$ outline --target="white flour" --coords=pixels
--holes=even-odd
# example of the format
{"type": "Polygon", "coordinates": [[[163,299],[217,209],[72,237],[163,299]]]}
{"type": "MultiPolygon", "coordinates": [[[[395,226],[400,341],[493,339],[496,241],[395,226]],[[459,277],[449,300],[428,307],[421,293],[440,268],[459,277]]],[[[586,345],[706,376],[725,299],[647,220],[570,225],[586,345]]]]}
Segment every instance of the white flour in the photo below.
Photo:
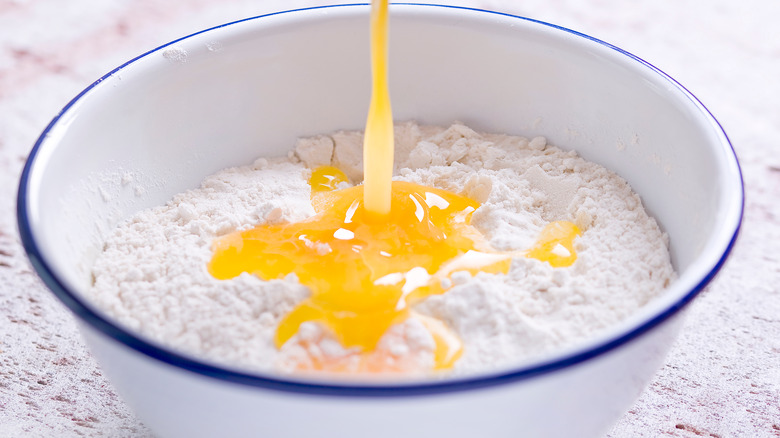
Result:
{"type": "MultiPolygon", "coordinates": [[[[473,215],[472,222],[498,250],[526,250],[534,243],[544,225],[553,220],[572,220],[584,233],[575,241],[578,258],[572,268],[553,268],[545,262],[516,257],[508,274],[453,275],[453,287],[446,294],[430,297],[415,310],[442,320],[462,338],[466,349],[452,372],[460,375],[524,361],[581,341],[627,317],[662,291],[675,276],[669,261],[666,238],[624,180],[600,166],[552,146],[541,137],[532,139],[478,133],[458,123],[446,129],[408,123],[396,126],[396,178],[465,194],[483,204],[473,215]]],[[[312,167],[330,163],[342,169],[355,183],[362,180],[362,133],[341,132],[300,140],[291,160],[257,160],[253,165],[224,170],[205,179],[201,187],[176,196],[167,205],[142,212],[118,226],[95,265],[92,296],[99,305],[124,324],[164,344],[215,361],[259,370],[288,372],[313,356],[359,358],[354,351],[346,351],[315,323],[305,323],[296,336],[279,352],[271,342],[279,319],[310,293],[293,278],[265,282],[247,273],[231,280],[215,280],[206,270],[214,237],[265,222],[297,221],[312,215],[308,177],[312,167]]],[[[414,375],[430,367],[434,342],[419,320],[412,318],[388,331],[378,347],[414,375]]]]}

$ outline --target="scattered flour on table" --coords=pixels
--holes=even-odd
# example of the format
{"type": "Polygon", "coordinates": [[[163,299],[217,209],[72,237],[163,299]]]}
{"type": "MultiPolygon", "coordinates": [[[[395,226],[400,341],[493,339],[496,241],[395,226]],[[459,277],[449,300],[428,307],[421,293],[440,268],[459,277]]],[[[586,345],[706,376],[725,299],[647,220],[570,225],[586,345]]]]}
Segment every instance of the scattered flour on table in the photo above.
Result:
{"type": "MultiPolygon", "coordinates": [[[[676,277],[669,260],[667,237],[643,208],[639,198],[622,178],[598,165],[548,144],[545,139],[479,133],[457,122],[448,128],[421,126],[411,122],[396,125],[396,179],[437,187],[466,195],[482,204],[471,220],[497,250],[528,250],[548,221],[570,220],[583,231],[575,243],[578,259],[570,268],[552,268],[549,264],[524,257],[514,258],[509,274],[452,275],[453,288],[418,305],[416,311],[440,319],[457,332],[465,344],[464,353],[451,372],[458,374],[476,372],[533,358],[577,343],[626,318],[661,292],[676,277]]],[[[316,323],[304,323],[298,333],[278,352],[272,341],[279,320],[310,294],[292,275],[282,280],[264,281],[246,273],[230,280],[215,280],[207,271],[212,241],[219,236],[265,222],[299,221],[313,214],[308,179],[312,168],[322,165],[336,165],[354,182],[362,181],[362,132],[340,132],[299,140],[291,159],[259,159],[249,166],[226,169],[206,178],[200,188],[177,195],[168,204],[139,213],[118,226],[93,267],[94,285],[89,293],[98,305],[124,324],[154,340],[204,358],[256,370],[288,372],[314,358],[325,357],[360,360],[355,350],[346,350],[316,323]]],[[[387,353],[387,360],[406,363],[410,374],[431,368],[434,341],[421,322],[413,317],[389,330],[377,348],[387,353]]]]}

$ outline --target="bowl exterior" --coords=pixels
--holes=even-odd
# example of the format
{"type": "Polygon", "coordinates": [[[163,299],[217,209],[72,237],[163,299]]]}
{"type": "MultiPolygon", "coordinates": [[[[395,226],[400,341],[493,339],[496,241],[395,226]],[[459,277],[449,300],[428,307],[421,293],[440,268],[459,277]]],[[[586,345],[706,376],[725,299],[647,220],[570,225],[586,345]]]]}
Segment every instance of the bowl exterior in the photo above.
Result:
{"type": "Polygon", "coordinates": [[[454,438],[484,436],[499,438],[534,437],[600,437],[635,399],[661,364],[682,322],[682,314],[677,314],[635,341],[590,360],[559,371],[486,388],[440,394],[375,397],[339,397],[292,393],[235,384],[190,372],[144,355],[84,324],[81,329],[88,344],[117,390],[146,425],[162,438],[187,438],[225,436],[240,438],[261,436],[290,437],[331,436],[359,438],[369,435],[379,438],[442,436],[454,438]]]}

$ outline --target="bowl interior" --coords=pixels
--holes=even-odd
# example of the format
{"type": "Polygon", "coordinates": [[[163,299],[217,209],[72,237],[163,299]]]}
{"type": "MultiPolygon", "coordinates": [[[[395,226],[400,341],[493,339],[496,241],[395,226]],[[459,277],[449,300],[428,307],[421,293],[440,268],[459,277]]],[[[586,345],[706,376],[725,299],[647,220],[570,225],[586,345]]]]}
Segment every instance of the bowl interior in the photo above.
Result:
{"type": "MultiPolygon", "coordinates": [[[[299,136],[364,127],[370,87],[369,81],[367,5],[302,10],[260,17],[205,31],[159,48],[119,68],[79,95],[53,122],[33,152],[20,188],[21,227],[28,230],[33,251],[49,271],[76,298],[90,285],[89,266],[115,223],[139,210],[163,204],[175,194],[198,185],[203,177],[225,167],[250,163],[259,156],[285,156],[299,136]]],[[[670,237],[672,258],[680,277],[664,296],[628,324],[638,326],[687,297],[718,266],[734,238],[741,218],[742,190],[738,165],[724,133],[706,110],[680,86],[649,65],[609,45],[563,29],[530,20],[482,11],[416,5],[393,5],[391,16],[390,78],[395,120],[414,120],[428,124],[448,124],[456,120],[482,131],[547,137],[550,142],[603,165],[625,177],[670,237]]]]}

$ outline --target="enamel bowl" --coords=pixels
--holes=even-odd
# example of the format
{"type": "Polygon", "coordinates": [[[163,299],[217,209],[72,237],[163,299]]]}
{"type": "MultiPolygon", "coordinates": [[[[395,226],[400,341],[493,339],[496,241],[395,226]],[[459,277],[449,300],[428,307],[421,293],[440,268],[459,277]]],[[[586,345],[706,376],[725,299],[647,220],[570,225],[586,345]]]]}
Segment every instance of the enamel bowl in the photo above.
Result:
{"type": "Polygon", "coordinates": [[[294,146],[296,137],[364,127],[369,94],[368,5],[349,5],[298,10],[252,18],[196,33],[151,51],[117,68],[84,90],[57,115],[35,144],[22,176],[18,201],[19,229],[30,260],[49,288],[77,315],[85,339],[119,393],[159,437],[325,436],[568,437],[599,436],[627,410],[660,366],[680,326],[684,308],[718,272],[734,243],[742,217],[743,189],[737,159],[722,128],[701,103],[675,81],[641,59],[594,38],[535,20],[480,10],[430,5],[399,4],[391,6],[391,91],[396,119],[444,125],[456,120],[482,131],[546,137],[551,142],[610,168],[626,178],[670,237],[672,260],[680,276],[662,296],[619,325],[588,342],[531,363],[456,379],[378,383],[304,380],[252,373],[208,362],[172,350],[121,326],[86,299],[90,265],[112,227],[137,211],[163,204],[179,192],[198,186],[202,178],[225,167],[250,163],[259,156],[283,156],[294,146]],[[137,176],[134,189],[121,181],[128,170],[137,176]]]}

